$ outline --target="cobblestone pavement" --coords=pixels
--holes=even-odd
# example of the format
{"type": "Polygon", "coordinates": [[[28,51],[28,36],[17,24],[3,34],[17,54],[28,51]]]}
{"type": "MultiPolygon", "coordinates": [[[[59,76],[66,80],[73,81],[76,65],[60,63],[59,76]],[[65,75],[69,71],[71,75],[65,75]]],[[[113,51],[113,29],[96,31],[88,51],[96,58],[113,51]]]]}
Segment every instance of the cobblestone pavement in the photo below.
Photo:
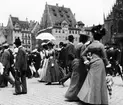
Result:
{"type": "MultiPolygon", "coordinates": [[[[28,87],[28,93],[25,95],[13,95],[14,92],[14,88],[11,88],[11,85],[5,88],[0,88],[0,105],[80,105],[80,103],[74,102],[68,102],[64,97],[64,95],[69,85],[70,80],[69,80],[65,83],[65,87],[56,84],[52,85],[45,85],[45,83],[40,83],[36,80],[38,80],[38,78],[34,78],[30,79],[27,79],[28,87]]],[[[123,105],[123,83],[120,77],[114,77],[113,80],[114,78],[113,94],[111,99],[109,99],[109,105],[123,105]]]]}

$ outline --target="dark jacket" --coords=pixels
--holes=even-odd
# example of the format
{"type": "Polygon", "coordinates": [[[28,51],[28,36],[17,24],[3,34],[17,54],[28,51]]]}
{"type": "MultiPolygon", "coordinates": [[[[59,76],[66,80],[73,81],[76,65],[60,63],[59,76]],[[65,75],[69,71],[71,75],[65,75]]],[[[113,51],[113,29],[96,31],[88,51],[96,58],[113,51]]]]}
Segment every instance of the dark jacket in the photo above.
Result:
{"type": "Polygon", "coordinates": [[[22,46],[21,45],[18,49],[18,52],[16,57],[15,68],[16,70],[23,71],[27,70],[27,57],[26,52],[22,46]]]}
{"type": "Polygon", "coordinates": [[[10,54],[8,50],[6,48],[2,54],[1,61],[1,62],[3,65],[5,69],[6,70],[10,68],[10,54]]]}
{"type": "Polygon", "coordinates": [[[76,53],[75,46],[74,47],[73,43],[69,42],[65,48],[65,55],[66,61],[66,65],[68,65],[68,55],[71,55],[75,57],[76,55],[75,51],[76,53]]]}

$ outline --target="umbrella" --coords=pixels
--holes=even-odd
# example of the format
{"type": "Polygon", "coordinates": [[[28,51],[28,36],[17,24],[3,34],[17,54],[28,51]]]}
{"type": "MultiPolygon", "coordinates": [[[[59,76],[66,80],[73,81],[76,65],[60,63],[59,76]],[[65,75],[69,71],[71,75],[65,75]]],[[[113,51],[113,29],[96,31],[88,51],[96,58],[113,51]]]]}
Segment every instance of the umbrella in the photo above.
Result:
{"type": "Polygon", "coordinates": [[[43,33],[39,34],[36,38],[36,39],[47,40],[56,40],[56,38],[50,33],[43,33]]]}

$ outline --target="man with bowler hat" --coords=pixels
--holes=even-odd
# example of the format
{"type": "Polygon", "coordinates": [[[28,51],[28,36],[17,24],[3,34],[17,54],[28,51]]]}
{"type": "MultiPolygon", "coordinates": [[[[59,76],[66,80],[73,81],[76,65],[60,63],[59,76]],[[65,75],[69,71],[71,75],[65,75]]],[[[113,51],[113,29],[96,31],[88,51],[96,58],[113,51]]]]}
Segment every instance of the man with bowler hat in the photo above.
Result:
{"type": "Polygon", "coordinates": [[[25,94],[27,94],[27,88],[26,77],[27,63],[27,57],[25,49],[21,46],[21,42],[19,38],[17,38],[14,43],[18,49],[18,50],[15,61],[15,69],[16,73],[15,74],[15,91],[14,95],[25,94]]]}

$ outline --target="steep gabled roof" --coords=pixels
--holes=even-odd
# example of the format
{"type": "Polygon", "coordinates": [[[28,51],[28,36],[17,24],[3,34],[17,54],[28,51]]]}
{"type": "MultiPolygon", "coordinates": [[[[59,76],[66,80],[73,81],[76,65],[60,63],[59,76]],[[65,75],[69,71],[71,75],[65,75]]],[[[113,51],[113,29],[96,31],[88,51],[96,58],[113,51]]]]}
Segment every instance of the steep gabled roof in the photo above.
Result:
{"type": "Polygon", "coordinates": [[[65,20],[68,24],[70,27],[74,27],[76,23],[75,17],[74,16],[70,8],[67,8],[62,6],[62,7],[50,5],[48,5],[49,15],[51,16],[51,20],[54,25],[61,25],[61,23],[65,20]]]}
{"type": "Polygon", "coordinates": [[[15,17],[10,16],[12,17],[11,18],[13,25],[14,26],[18,24],[20,27],[20,28],[24,29],[28,29],[29,27],[29,23],[26,21],[20,21],[19,18],[15,17]]]}
{"type": "Polygon", "coordinates": [[[11,21],[12,19],[13,26],[17,23],[19,23],[19,19],[16,17],[12,17],[11,15],[11,21]]]}
{"type": "Polygon", "coordinates": [[[22,29],[23,28],[24,29],[28,29],[29,27],[29,23],[26,21],[19,21],[19,23],[22,29]]]}

